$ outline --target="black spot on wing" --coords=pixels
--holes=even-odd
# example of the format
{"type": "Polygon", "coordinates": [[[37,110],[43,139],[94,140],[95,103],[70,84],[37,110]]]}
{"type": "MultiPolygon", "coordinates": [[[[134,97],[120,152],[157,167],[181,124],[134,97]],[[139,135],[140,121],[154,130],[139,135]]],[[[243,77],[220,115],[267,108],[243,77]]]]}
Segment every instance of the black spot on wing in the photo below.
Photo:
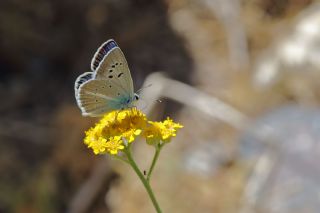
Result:
{"type": "Polygon", "coordinates": [[[122,73],[119,73],[117,77],[120,78],[122,74],[123,75],[125,73],[120,72],[122,73]]]}

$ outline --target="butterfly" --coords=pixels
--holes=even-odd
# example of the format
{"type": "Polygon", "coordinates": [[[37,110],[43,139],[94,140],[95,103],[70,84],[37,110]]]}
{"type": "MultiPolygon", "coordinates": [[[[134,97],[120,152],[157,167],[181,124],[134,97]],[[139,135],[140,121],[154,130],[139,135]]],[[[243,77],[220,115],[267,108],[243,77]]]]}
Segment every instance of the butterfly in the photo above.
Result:
{"type": "Polygon", "coordinates": [[[92,72],[86,72],[82,74],[76,79],[74,87],[76,100],[78,105],[81,110],[83,116],[89,116],[94,117],[101,116],[109,111],[125,109],[132,107],[134,102],[139,99],[139,94],[134,93],[133,82],[127,62],[123,53],[114,40],[110,39],[102,44],[95,53],[91,63],[91,68],[92,72]]]}

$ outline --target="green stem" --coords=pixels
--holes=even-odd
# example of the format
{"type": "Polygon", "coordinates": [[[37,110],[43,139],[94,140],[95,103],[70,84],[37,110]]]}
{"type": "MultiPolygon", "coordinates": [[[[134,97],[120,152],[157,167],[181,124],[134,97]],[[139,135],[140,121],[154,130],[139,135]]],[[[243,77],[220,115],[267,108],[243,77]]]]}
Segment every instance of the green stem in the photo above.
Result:
{"type": "Polygon", "coordinates": [[[152,161],[151,165],[148,171],[147,178],[148,183],[150,180],[151,175],[153,171],[155,165],[159,156],[160,150],[161,152],[162,145],[157,145],[155,148],[155,154],[152,161]]]}
{"type": "Polygon", "coordinates": [[[157,212],[157,213],[161,213],[162,212],[158,203],[156,199],[149,183],[145,178],[142,173],[139,169],[137,165],[131,155],[130,147],[128,147],[123,151],[126,153],[129,163],[133,169],[140,179],[144,186],[155,208],[157,212]]]}
{"type": "Polygon", "coordinates": [[[119,160],[125,163],[130,164],[128,160],[123,158],[122,157],[117,155],[113,155],[112,157],[117,160],[119,160]]]}

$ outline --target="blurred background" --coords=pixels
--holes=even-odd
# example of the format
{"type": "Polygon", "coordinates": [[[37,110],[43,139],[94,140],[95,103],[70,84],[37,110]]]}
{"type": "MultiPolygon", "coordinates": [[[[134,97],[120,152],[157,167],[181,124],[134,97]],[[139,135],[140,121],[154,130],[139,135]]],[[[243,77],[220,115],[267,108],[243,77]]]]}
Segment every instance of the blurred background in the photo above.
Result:
{"type": "MultiPolygon", "coordinates": [[[[268,212],[277,213],[320,212],[320,168],[317,163],[320,156],[320,83],[320,4],[315,0],[111,0],[78,1],[1,0],[0,7],[0,143],[0,212],[68,212],[72,213],[91,212],[154,212],[153,208],[142,185],[130,168],[103,156],[96,156],[83,145],[84,131],[94,124],[98,119],[82,117],[74,98],[74,82],[78,75],[89,70],[91,59],[97,48],[106,40],[114,38],[125,53],[137,90],[149,79],[156,85],[171,85],[162,93],[156,90],[154,85],[146,89],[145,103],[153,107],[148,116],[154,119],[160,119],[169,115],[185,126],[178,135],[162,152],[151,183],[164,212],[209,212],[233,213],[268,212]],[[161,103],[152,104],[148,97],[161,98],[161,103]]],[[[138,141],[135,145],[135,155],[143,170],[152,156],[152,149],[138,141]]]]}

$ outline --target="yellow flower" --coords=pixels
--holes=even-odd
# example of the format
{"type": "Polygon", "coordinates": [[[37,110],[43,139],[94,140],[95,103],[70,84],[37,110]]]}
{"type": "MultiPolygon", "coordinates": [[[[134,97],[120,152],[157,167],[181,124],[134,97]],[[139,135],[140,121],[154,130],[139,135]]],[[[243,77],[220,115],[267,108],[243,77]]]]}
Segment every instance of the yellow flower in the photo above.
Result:
{"type": "Polygon", "coordinates": [[[140,129],[131,129],[127,131],[122,134],[122,138],[123,137],[130,143],[134,141],[135,140],[135,136],[141,135],[139,134],[143,131],[140,129]]]}
{"type": "Polygon", "coordinates": [[[108,153],[115,156],[119,151],[123,150],[128,143],[132,143],[141,133],[145,137],[148,144],[158,144],[161,142],[170,142],[171,138],[176,136],[176,131],[184,126],[174,122],[169,118],[162,122],[147,121],[145,114],[134,108],[131,109],[118,110],[107,113],[94,127],[85,132],[86,135],[84,141],[88,148],[91,148],[95,154],[103,154],[108,153]]]}
{"type": "Polygon", "coordinates": [[[162,128],[163,141],[164,140],[166,140],[171,138],[172,137],[176,136],[176,132],[177,130],[182,128],[183,126],[178,123],[174,123],[173,120],[168,117],[167,118],[163,123],[164,128],[162,128]]]}
{"type": "Polygon", "coordinates": [[[105,144],[107,144],[106,148],[109,153],[114,155],[118,153],[118,151],[124,149],[123,140],[122,142],[121,136],[117,136],[113,137],[110,137],[108,142],[105,144]]]}
{"type": "Polygon", "coordinates": [[[92,128],[86,131],[86,136],[83,142],[89,147],[87,148],[92,148],[95,154],[105,154],[103,153],[117,154],[119,150],[124,149],[123,141],[124,139],[129,143],[133,142],[135,139],[142,131],[146,125],[147,120],[145,114],[138,110],[134,108],[130,109],[113,111],[108,113],[92,128]]]}
{"type": "Polygon", "coordinates": [[[84,140],[84,142],[86,145],[90,145],[93,142],[99,139],[100,136],[98,135],[101,135],[100,127],[97,124],[94,128],[90,128],[89,130],[85,132],[86,136],[84,140]]]}
{"type": "Polygon", "coordinates": [[[97,154],[101,154],[106,152],[106,149],[108,145],[107,142],[107,140],[101,137],[96,140],[91,141],[90,145],[89,143],[88,146],[90,148],[92,148],[94,153],[97,154]]]}
{"type": "Polygon", "coordinates": [[[143,135],[146,139],[146,142],[150,145],[155,145],[159,143],[160,143],[161,139],[162,139],[160,131],[157,124],[153,123],[150,124],[152,125],[150,125],[144,130],[143,135]]]}
{"type": "Polygon", "coordinates": [[[159,141],[166,142],[170,142],[171,138],[176,136],[176,134],[177,130],[183,127],[183,126],[178,123],[174,123],[169,117],[165,121],[161,122],[156,122],[148,121],[149,125],[144,131],[144,135],[148,144],[156,144],[161,142],[159,141]]]}

